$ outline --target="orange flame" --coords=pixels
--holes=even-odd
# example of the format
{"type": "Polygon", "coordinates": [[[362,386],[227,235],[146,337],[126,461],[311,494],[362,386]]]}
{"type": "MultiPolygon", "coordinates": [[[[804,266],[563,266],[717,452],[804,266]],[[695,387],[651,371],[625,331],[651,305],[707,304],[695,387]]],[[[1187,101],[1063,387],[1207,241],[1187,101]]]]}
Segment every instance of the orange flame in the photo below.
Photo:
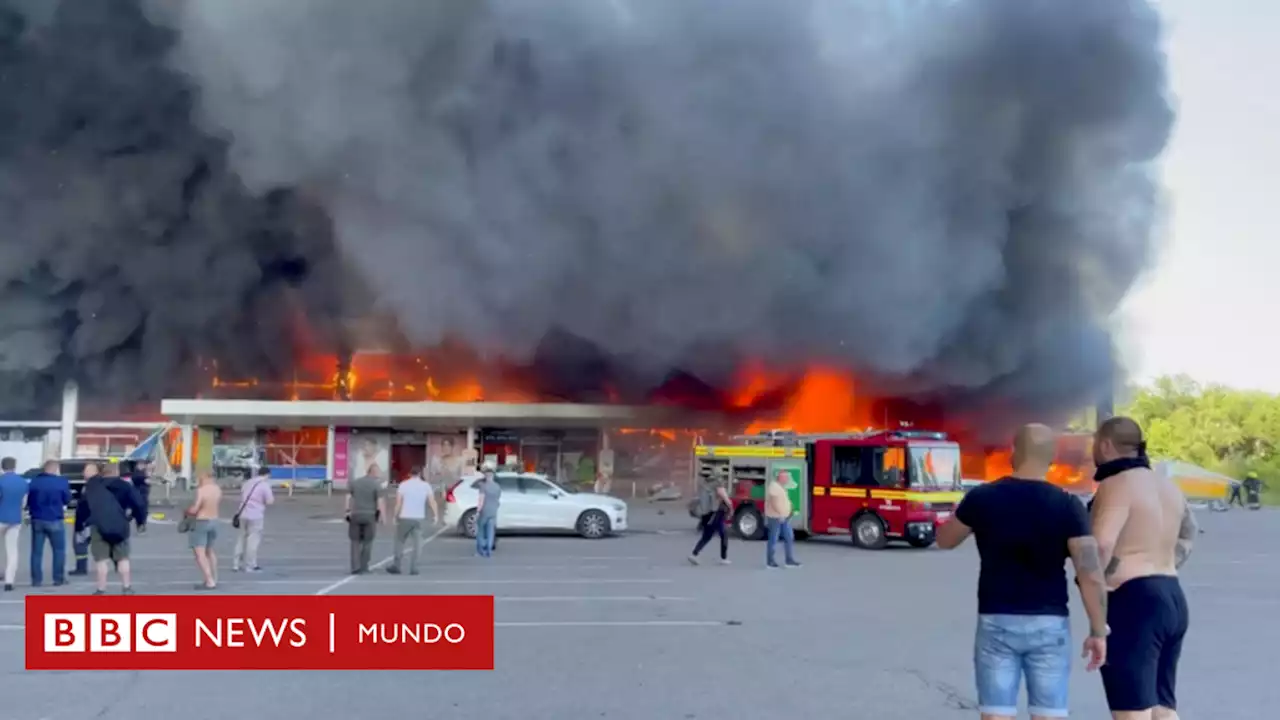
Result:
{"type": "MultiPolygon", "coordinates": [[[[771,429],[781,429],[799,432],[851,432],[864,430],[873,424],[869,403],[859,403],[854,379],[850,375],[829,369],[817,368],[806,373],[784,407],[781,415],[756,419],[747,426],[746,432],[753,433],[771,429]]],[[[735,405],[746,408],[766,391],[777,387],[777,383],[767,376],[752,374],[740,392],[735,395],[735,405]]]]}

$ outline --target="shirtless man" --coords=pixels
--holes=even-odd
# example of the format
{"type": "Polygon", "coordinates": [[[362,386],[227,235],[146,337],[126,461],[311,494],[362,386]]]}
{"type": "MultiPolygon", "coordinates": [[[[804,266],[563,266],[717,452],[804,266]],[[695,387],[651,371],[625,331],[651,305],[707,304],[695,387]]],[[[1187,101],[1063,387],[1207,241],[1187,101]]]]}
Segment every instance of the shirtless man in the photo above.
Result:
{"type": "Polygon", "coordinates": [[[1198,527],[1181,489],[1171,480],[1152,472],[1139,425],[1128,417],[1113,417],[1098,427],[1093,446],[1098,488],[1092,507],[1092,530],[1100,549],[1108,591],[1109,657],[1101,673],[1113,720],[1177,720],[1175,684],[1180,651],[1189,621],[1188,606],[1178,578],[1178,569],[1189,556],[1198,527]]]}
{"type": "Polygon", "coordinates": [[[184,513],[195,521],[189,533],[189,546],[192,550],[197,565],[203,577],[203,582],[195,585],[196,590],[213,590],[217,584],[217,558],[214,548],[219,517],[219,509],[222,493],[211,472],[205,471],[199,474],[197,490],[193,503],[184,513]]]}

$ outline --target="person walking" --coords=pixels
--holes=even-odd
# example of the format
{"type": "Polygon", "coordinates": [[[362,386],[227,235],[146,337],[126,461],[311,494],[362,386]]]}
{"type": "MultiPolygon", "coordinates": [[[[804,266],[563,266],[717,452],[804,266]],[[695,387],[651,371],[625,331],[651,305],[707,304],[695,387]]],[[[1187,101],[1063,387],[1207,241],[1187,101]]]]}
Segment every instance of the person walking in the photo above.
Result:
{"type": "Polygon", "coordinates": [[[351,482],[345,502],[345,509],[350,545],[350,565],[352,574],[363,574],[369,572],[373,546],[379,521],[387,517],[382,491],[379,466],[370,463],[365,475],[351,482]]]}
{"type": "Polygon", "coordinates": [[[698,527],[701,531],[701,536],[687,560],[694,565],[699,565],[698,556],[714,535],[718,535],[720,543],[720,564],[725,565],[731,564],[728,558],[728,541],[725,525],[732,503],[722,482],[717,480],[707,480],[701,487],[699,496],[698,507],[700,518],[698,527]]]}
{"type": "Polygon", "coordinates": [[[975,535],[980,559],[978,586],[978,616],[974,656],[979,711],[983,720],[1016,720],[1021,683],[1025,677],[1029,710],[1032,719],[1067,718],[1072,654],[1065,561],[1071,558],[1091,630],[1083,645],[1088,671],[1098,670],[1107,660],[1106,598],[1099,544],[1091,535],[1086,510],[1074,496],[1045,480],[1056,453],[1056,436],[1050,428],[1037,424],[1022,427],[1015,438],[1012,458],[1013,474],[968,491],[952,519],[938,528],[937,545],[945,551],[958,547],[971,535],[975,535]]]}
{"type": "Polygon", "coordinates": [[[217,588],[217,558],[215,547],[218,530],[222,492],[211,471],[203,471],[199,473],[195,498],[183,515],[188,522],[188,539],[193,558],[202,576],[202,581],[194,586],[196,590],[211,590],[217,588]]]}
{"type": "Polygon", "coordinates": [[[46,541],[52,550],[52,585],[59,586],[66,584],[66,542],[65,523],[66,511],[71,499],[69,480],[60,475],[60,464],[55,460],[49,460],[43,466],[41,472],[31,479],[28,494],[28,503],[32,533],[30,556],[30,573],[33,588],[43,585],[43,564],[44,548],[46,541]]]}
{"type": "Polygon", "coordinates": [[[28,490],[28,481],[16,472],[16,459],[12,457],[4,457],[0,462],[0,535],[3,539],[5,565],[3,573],[4,591],[13,591],[18,567],[20,534],[23,521],[23,512],[28,490]]]}
{"type": "Polygon", "coordinates": [[[476,551],[478,556],[491,559],[495,544],[497,520],[501,502],[502,488],[497,480],[494,465],[486,464],[483,468],[483,475],[477,486],[479,493],[476,521],[476,551]]]}
{"type": "Polygon", "coordinates": [[[1151,470],[1141,427],[1131,418],[1118,416],[1101,423],[1094,437],[1093,450],[1098,486],[1092,510],[1092,531],[1099,545],[1108,589],[1107,621],[1111,629],[1109,658],[1101,673],[1107,702],[1115,720],[1177,720],[1176,678],[1182,645],[1190,623],[1189,607],[1177,574],[1191,552],[1199,528],[1193,513],[1177,483],[1151,470]]]}
{"type": "Polygon", "coordinates": [[[1242,483],[1232,478],[1229,483],[1230,493],[1226,506],[1228,509],[1233,505],[1237,504],[1244,509],[1245,505],[1242,494],[1242,483]]]}
{"type": "Polygon", "coordinates": [[[421,537],[428,507],[432,516],[432,525],[438,525],[440,520],[439,511],[432,486],[422,478],[423,468],[415,467],[409,477],[398,484],[395,509],[396,525],[394,551],[391,563],[386,572],[399,575],[406,542],[409,546],[409,575],[418,575],[418,561],[421,544],[421,537]]]}
{"type": "Polygon", "coordinates": [[[113,561],[121,582],[123,594],[132,594],[130,551],[130,518],[140,529],[146,525],[147,512],[135,487],[119,477],[118,465],[109,462],[100,474],[90,475],[86,467],[87,478],[76,513],[75,531],[78,536],[88,535],[90,553],[95,564],[96,595],[105,595],[109,568],[108,563],[113,561]]]}
{"type": "Polygon", "coordinates": [[[766,551],[766,568],[779,568],[775,560],[775,550],[780,536],[783,542],[786,567],[800,568],[802,564],[794,558],[794,532],[791,522],[794,513],[789,491],[792,484],[790,475],[785,471],[779,471],[767,484],[765,498],[765,508],[767,536],[766,551]]]}
{"type": "Polygon", "coordinates": [[[232,571],[237,572],[243,570],[253,573],[260,572],[259,551],[263,535],[266,507],[274,503],[274,496],[270,482],[271,470],[267,467],[261,467],[257,472],[256,478],[242,487],[240,507],[232,519],[233,528],[238,530],[236,543],[233,556],[232,571]]]}

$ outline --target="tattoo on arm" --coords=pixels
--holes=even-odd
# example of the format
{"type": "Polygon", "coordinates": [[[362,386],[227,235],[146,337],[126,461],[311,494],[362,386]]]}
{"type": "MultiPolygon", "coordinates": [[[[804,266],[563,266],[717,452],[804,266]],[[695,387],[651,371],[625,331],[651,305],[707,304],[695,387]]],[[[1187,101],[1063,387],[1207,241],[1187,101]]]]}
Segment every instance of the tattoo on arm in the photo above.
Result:
{"type": "Polygon", "coordinates": [[[1090,538],[1084,539],[1083,537],[1080,541],[1080,547],[1079,556],[1076,561],[1076,568],[1078,573],[1082,575],[1090,575],[1095,574],[1099,571],[1101,564],[1099,550],[1096,540],[1090,538]]]}
{"type": "Polygon", "coordinates": [[[1191,553],[1194,539],[1198,532],[1198,526],[1191,508],[1186,508],[1184,512],[1175,549],[1175,567],[1180,568],[1187,560],[1191,553]]]}
{"type": "Polygon", "coordinates": [[[1119,568],[1120,562],[1119,557],[1113,556],[1110,560],[1104,572],[1105,577],[1109,578],[1115,574],[1119,568]]]}
{"type": "MultiPolygon", "coordinates": [[[[1072,557],[1081,591],[1086,593],[1086,586],[1080,581],[1083,579],[1092,582],[1092,591],[1097,593],[1098,608],[1102,617],[1090,619],[1099,623],[1106,615],[1108,595],[1102,573],[1100,549],[1096,540],[1091,537],[1075,539],[1072,557]]],[[[1095,628],[1091,628],[1091,634],[1098,636],[1103,631],[1095,628]]]]}
{"type": "Polygon", "coordinates": [[[1178,535],[1179,540],[1188,541],[1193,540],[1198,532],[1198,525],[1195,519],[1194,514],[1190,508],[1185,508],[1178,535]]]}

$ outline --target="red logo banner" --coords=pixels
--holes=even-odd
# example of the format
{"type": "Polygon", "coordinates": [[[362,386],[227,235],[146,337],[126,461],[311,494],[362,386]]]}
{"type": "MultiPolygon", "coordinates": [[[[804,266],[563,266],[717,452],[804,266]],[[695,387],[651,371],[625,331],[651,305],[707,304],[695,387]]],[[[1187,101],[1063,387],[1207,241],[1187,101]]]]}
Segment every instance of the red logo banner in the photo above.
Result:
{"type": "Polygon", "coordinates": [[[26,670],[492,670],[494,666],[494,604],[492,596],[221,596],[27,596],[25,600],[26,670]]]}

